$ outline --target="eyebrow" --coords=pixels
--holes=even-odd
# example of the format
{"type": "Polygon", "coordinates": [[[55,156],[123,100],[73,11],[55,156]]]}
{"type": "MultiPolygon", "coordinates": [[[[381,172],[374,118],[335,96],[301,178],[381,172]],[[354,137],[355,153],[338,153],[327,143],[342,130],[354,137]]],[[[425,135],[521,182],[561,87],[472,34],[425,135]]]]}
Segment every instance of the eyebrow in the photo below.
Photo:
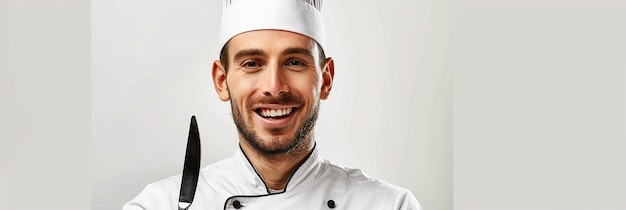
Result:
{"type": "MultiPolygon", "coordinates": [[[[264,50],[253,48],[249,49],[244,49],[237,52],[234,56],[233,61],[237,61],[247,56],[264,56],[268,55],[263,51],[264,50]]],[[[282,54],[285,55],[298,54],[306,56],[313,58],[312,51],[308,49],[304,48],[296,47],[291,47],[284,50],[283,50],[282,54]]]]}
{"type": "Polygon", "coordinates": [[[285,55],[295,54],[299,54],[311,57],[313,57],[312,51],[308,49],[304,48],[295,47],[291,47],[284,50],[283,53],[285,55]]]}
{"type": "Polygon", "coordinates": [[[239,51],[238,51],[234,56],[233,60],[236,61],[242,59],[243,57],[250,56],[262,55],[266,55],[267,54],[260,49],[244,49],[239,51]]]}

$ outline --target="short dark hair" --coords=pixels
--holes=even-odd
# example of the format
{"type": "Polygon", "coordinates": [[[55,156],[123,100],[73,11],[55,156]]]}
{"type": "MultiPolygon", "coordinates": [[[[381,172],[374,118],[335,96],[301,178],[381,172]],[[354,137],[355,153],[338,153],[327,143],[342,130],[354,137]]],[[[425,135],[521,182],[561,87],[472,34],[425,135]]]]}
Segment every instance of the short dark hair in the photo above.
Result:
{"type": "MultiPolygon", "coordinates": [[[[229,42],[227,42],[221,50],[220,52],[220,56],[219,58],[227,74],[228,70],[228,46],[229,42]]],[[[317,45],[318,51],[319,64],[320,68],[323,68],[326,61],[326,56],[322,47],[316,41],[311,39],[311,42],[316,44],[317,45]]]]}

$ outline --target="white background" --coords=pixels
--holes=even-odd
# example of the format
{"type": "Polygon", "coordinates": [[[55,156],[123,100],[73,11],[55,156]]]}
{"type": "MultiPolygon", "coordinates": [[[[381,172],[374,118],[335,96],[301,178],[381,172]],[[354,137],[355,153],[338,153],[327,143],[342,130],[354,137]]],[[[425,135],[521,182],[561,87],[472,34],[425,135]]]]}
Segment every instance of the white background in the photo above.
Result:
{"type": "MultiPolygon", "coordinates": [[[[117,209],[139,193],[146,184],[181,173],[191,114],[197,116],[202,142],[202,166],[233,156],[238,144],[236,129],[232,121],[229,103],[221,102],[214,91],[210,74],[212,61],[218,58],[218,32],[222,6],[220,1],[198,1],[96,0],[92,2],[92,73],[91,77],[92,109],[92,148],[94,156],[93,209],[117,209]]],[[[426,209],[450,209],[452,204],[452,129],[451,20],[451,7],[442,1],[353,1],[325,1],[322,9],[325,19],[327,38],[326,54],[335,59],[335,79],[330,98],[322,102],[319,120],[315,130],[317,145],[322,157],[344,166],[362,169],[366,174],[411,190],[426,209]]]]}
{"type": "Polygon", "coordinates": [[[580,209],[621,210],[626,209],[626,112],[626,1],[539,0],[517,1],[479,0],[475,1],[460,1],[455,4],[455,29],[453,45],[454,85],[454,209],[487,210],[514,209],[552,210],[557,209],[580,209]]]}

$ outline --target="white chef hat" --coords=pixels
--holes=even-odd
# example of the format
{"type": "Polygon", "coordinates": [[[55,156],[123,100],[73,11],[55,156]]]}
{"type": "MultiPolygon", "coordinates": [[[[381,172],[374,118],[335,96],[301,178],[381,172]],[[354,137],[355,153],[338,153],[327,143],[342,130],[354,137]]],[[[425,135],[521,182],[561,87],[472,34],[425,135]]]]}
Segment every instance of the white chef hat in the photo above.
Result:
{"type": "Polygon", "coordinates": [[[224,0],[220,34],[220,41],[219,45],[221,49],[228,41],[235,36],[241,33],[257,30],[271,29],[288,31],[298,33],[306,36],[314,40],[324,49],[325,45],[324,27],[321,12],[321,8],[322,0],[224,0]]]}

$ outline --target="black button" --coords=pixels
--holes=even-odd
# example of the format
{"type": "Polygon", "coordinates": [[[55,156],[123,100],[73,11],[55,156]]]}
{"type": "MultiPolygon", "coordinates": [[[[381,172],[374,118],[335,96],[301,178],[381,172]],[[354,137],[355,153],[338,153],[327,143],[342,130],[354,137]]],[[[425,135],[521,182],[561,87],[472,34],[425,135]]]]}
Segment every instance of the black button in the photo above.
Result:
{"type": "Polygon", "coordinates": [[[333,200],[329,200],[327,203],[328,207],[331,208],[335,208],[336,206],[334,201],[333,200]]]}
{"type": "Polygon", "coordinates": [[[241,209],[239,208],[243,207],[240,202],[241,201],[236,200],[234,201],[233,202],[233,207],[236,209],[241,209]]]}

